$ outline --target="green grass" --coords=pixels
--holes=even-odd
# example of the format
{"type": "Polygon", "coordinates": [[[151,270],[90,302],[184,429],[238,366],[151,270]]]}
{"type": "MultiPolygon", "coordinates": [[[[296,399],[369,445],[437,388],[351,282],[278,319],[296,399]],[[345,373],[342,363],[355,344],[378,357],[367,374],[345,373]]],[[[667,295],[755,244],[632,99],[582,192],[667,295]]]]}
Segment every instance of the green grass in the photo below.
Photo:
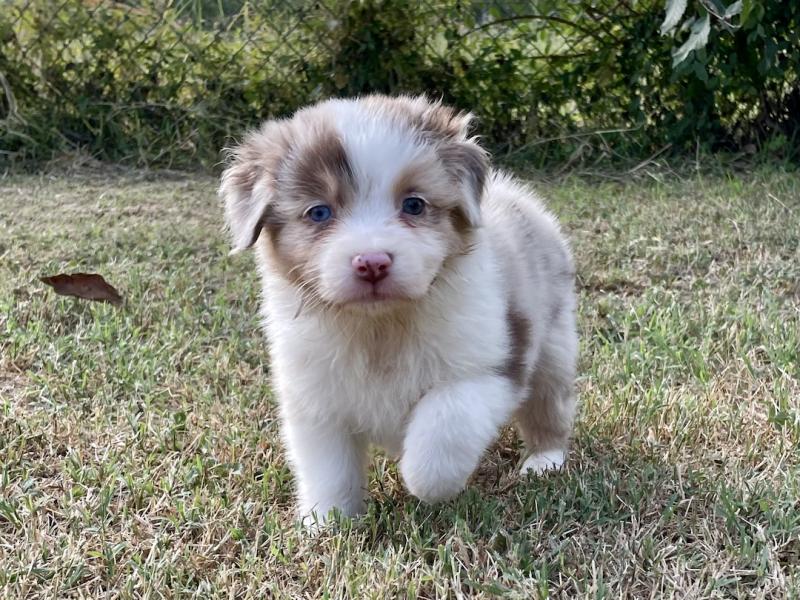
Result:
{"type": "Polygon", "coordinates": [[[468,491],[451,503],[429,508],[405,494],[394,464],[376,455],[368,516],[308,537],[292,520],[292,480],[281,447],[264,346],[256,313],[258,283],[250,255],[228,256],[212,179],[103,172],[0,178],[0,597],[396,598],[471,597],[800,598],[800,176],[763,169],[756,173],[602,183],[568,179],[541,187],[572,237],[579,267],[582,352],[580,387],[581,413],[567,470],[544,478],[519,480],[514,473],[520,445],[510,432],[490,451],[468,491]],[[122,309],[57,297],[36,277],[80,270],[100,272],[127,297],[122,309]]]}

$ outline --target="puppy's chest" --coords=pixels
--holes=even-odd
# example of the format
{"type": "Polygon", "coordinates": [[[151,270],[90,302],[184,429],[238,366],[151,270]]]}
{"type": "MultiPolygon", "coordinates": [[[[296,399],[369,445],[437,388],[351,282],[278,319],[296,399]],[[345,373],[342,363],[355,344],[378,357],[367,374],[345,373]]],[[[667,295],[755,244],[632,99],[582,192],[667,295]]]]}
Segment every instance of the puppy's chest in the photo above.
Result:
{"type": "MultiPolygon", "coordinates": [[[[436,344],[425,344],[413,339],[393,339],[388,335],[380,344],[361,344],[357,341],[345,342],[339,339],[337,348],[331,348],[329,354],[333,359],[327,362],[322,352],[319,357],[322,377],[317,381],[320,388],[328,390],[327,397],[330,406],[358,428],[368,430],[396,427],[404,420],[406,414],[428,389],[440,381],[448,380],[450,375],[446,358],[442,356],[436,344]]],[[[338,343],[332,339],[329,343],[338,343]]]]}
{"type": "Polygon", "coordinates": [[[293,390],[293,401],[301,402],[305,411],[316,413],[320,418],[341,420],[349,429],[370,434],[374,438],[383,438],[404,428],[408,413],[424,394],[434,386],[458,379],[483,367],[485,350],[474,340],[446,328],[421,334],[413,330],[390,327],[359,336],[345,330],[338,331],[322,328],[307,329],[302,335],[287,336],[275,347],[274,366],[280,366],[284,380],[293,390]]]}

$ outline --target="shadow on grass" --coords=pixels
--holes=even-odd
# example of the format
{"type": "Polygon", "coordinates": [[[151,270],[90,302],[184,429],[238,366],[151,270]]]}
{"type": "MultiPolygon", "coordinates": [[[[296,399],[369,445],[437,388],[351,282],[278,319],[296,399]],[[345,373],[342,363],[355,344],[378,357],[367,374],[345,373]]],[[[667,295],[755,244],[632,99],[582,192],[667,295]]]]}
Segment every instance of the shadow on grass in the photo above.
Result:
{"type": "Polygon", "coordinates": [[[590,446],[579,442],[575,447],[565,470],[538,476],[517,476],[518,451],[507,446],[496,448],[485,458],[467,490],[452,501],[433,505],[422,503],[397,486],[372,493],[367,516],[354,522],[356,527],[369,529],[373,542],[391,538],[410,524],[417,530],[438,534],[469,532],[472,536],[490,538],[500,531],[526,531],[570,530],[576,527],[593,527],[629,523],[632,519],[651,518],[670,509],[688,498],[706,497],[713,492],[713,482],[706,480],[701,473],[687,472],[667,463],[656,453],[636,448],[615,449],[610,440],[594,440],[590,446]]]}

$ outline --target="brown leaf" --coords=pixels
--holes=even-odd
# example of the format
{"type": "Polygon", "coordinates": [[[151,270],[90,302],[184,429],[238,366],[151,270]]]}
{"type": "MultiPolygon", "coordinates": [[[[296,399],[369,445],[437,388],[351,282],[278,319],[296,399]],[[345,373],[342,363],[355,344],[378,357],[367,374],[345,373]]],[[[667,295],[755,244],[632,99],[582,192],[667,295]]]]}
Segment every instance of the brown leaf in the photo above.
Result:
{"type": "Polygon", "coordinates": [[[42,282],[52,287],[57,294],[91,300],[108,302],[119,306],[122,302],[122,298],[114,287],[107,283],[100,274],[75,273],[71,275],[63,274],[39,278],[42,282]]]}

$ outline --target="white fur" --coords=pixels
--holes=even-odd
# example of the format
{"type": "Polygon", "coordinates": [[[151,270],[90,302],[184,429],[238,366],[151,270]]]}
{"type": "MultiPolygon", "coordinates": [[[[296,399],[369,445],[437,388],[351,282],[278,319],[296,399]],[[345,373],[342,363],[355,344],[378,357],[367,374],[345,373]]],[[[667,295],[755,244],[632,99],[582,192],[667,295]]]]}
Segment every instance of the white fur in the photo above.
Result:
{"type": "Polygon", "coordinates": [[[484,224],[476,230],[471,253],[446,257],[445,240],[412,232],[398,224],[388,196],[392,181],[403,166],[422,157],[435,161],[431,148],[415,142],[404,128],[366,113],[355,101],[328,102],[327,113],[339,131],[360,186],[356,205],[321,248],[317,266],[321,294],[328,302],[346,305],[363,291],[351,273],[350,258],[358,252],[391,252],[396,259],[385,289],[406,299],[387,308],[356,305],[351,309],[333,310],[305,307],[298,289],[272,267],[265,251],[258,254],[263,283],[263,311],[271,352],[271,372],[280,407],[285,445],[296,477],[300,514],[323,520],[333,507],[350,516],[364,510],[367,447],[378,444],[400,459],[400,471],[410,492],[424,501],[444,500],[461,491],[483,454],[515,412],[532,455],[521,469],[538,473],[562,466],[574,408],[573,382],[577,344],[569,251],[555,222],[529,190],[502,173],[490,173],[479,214],[484,224]],[[512,341],[507,318],[512,304],[531,325],[532,338],[525,349],[522,366],[528,375],[540,364],[547,365],[538,375],[525,376],[532,384],[516,385],[499,368],[508,361],[512,341]],[[543,389],[543,409],[530,399],[530,389],[543,389]]]}

